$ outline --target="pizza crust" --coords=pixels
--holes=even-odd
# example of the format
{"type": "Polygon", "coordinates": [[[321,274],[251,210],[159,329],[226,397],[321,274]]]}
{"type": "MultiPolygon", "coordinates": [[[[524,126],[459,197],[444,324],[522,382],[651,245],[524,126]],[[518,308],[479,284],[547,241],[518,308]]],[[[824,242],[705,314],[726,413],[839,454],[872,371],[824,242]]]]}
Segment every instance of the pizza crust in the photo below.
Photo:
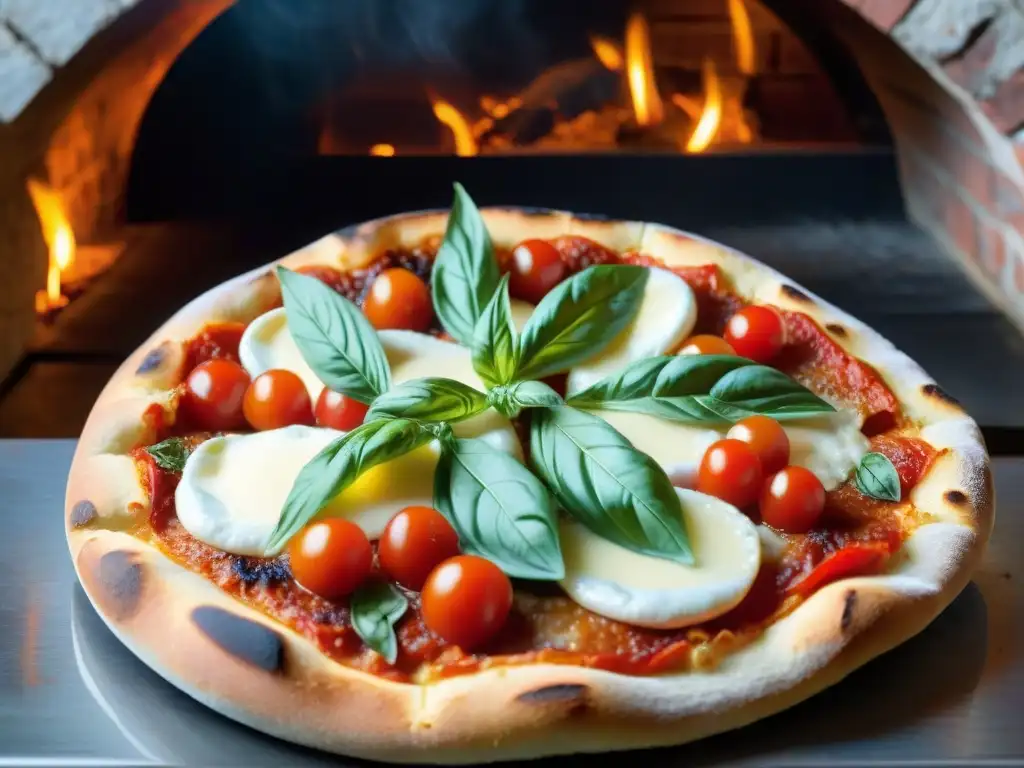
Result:
{"type": "MultiPolygon", "coordinates": [[[[332,662],[305,638],[222,592],[208,581],[171,561],[154,547],[124,532],[139,507],[147,503],[128,450],[149,440],[140,415],[153,403],[169,406],[168,392],[182,378],[182,344],[210,321],[251,321],[278,299],[278,289],[269,265],[217,286],[179,311],[122,365],[100,395],[74,456],[66,497],[66,530],[75,568],[89,598],[110,628],[134,653],[174,685],[226,716],[286,740],[354,756],[397,762],[469,763],[680,744],[747,724],[798,703],[921,631],[964,587],[981,556],[993,522],[994,500],[989,461],[978,426],[913,362],[870,328],[753,259],[711,241],[658,225],[581,218],[562,212],[488,208],[483,212],[495,244],[509,246],[526,237],[585,236],[618,251],[640,250],[673,266],[719,264],[743,297],[805,312],[822,324],[842,347],[875,367],[935,448],[946,449],[912,493],[913,503],[937,521],[914,531],[890,574],[841,580],[822,589],[750,645],[728,656],[715,671],[636,677],[579,667],[547,664],[497,668],[424,685],[391,682],[332,662]]],[[[446,211],[392,216],[327,236],[279,261],[290,268],[318,263],[344,269],[362,266],[383,247],[413,246],[444,233],[446,211]]]]}

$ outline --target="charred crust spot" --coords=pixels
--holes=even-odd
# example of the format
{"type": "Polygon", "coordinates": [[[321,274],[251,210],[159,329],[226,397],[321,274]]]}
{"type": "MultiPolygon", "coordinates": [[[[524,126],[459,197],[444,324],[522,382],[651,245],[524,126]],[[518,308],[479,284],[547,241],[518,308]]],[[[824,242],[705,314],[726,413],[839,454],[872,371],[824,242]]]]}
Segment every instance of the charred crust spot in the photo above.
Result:
{"type": "Polygon", "coordinates": [[[269,672],[280,672],[283,665],[283,643],[281,637],[274,631],[263,625],[214,606],[199,606],[193,610],[191,616],[194,623],[205,635],[223,650],[244,662],[269,672]]]}
{"type": "Polygon", "coordinates": [[[932,397],[942,401],[952,406],[959,408],[961,403],[936,384],[930,383],[922,386],[922,391],[925,396],[932,397]]]}
{"type": "Polygon", "coordinates": [[[835,336],[843,338],[847,337],[847,330],[843,326],[838,324],[830,323],[825,326],[828,331],[835,336]]]}
{"type": "Polygon", "coordinates": [[[951,504],[958,506],[961,506],[967,504],[968,498],[966,494],[959,490],[951,490],[944,493],[945,500],[951,504]]]}
{"type": "Polygon", "coordinates": [[[97,517],[98,513],[96,506],[90,500],[84,499],[74,505],[70,513],[70,522],[73,527],[82,527],[89,524],[97,517]]]}
{"type": "Polygon", "coordinates": [[[787,284],[783,284],[780,289],[782,294],[792,300],[803,303],[810,304],[814,303],[810,296],[794,286],[787,284]]]}
{"type": "Polygon", "coordinates": [[[848,590],[845,594],[843,611],[841,616],[840,625],[841,631],[845,633],[848,631],[852,622],[857,600],[857,594],[855,590],[848,590]]]}
{"type": "Polygon", "coordinates": [[[606,222],[611,221],[610,217],[604,214],[582,213],[573,214],[573,218],[578,221],[585,222],[606,222]]]}
{"type": "Polygon", "coordinates": [[[149,352],[141,362],[136,371],[137,375],[142,375],[150,373],[158,369],[163,363],[166,358],[167,352],[165,345],[160,345],[149,352]]]}
{"type": "Polygon", "coordinates": [[[584,703],[588,690],[587,685],[577,684],[556,684],[546,686],[522,693],[517,696],[517,701],[529,704],[566,704],[579,705],[584,703]]]}
{"type": "Polygon", "coordinates": [[[232,560],[232,570],[242,582],[248,585],[258,585],[265,587],[280,583],[291,578],[289,563],[283,558],[277,558],[270,560],[262,558],[240,556],[232,560]]]}
{"type": "Polygon", "coordinates": [[[135,559],[134,553],[121,550],[116,550],[103,554],[98,563],[96,574],[99,593],[98,600],[107,612],[116,620],[120,621],[129,618],[135,614],[140,606],[143,576],[142,567],[135,559]]]}

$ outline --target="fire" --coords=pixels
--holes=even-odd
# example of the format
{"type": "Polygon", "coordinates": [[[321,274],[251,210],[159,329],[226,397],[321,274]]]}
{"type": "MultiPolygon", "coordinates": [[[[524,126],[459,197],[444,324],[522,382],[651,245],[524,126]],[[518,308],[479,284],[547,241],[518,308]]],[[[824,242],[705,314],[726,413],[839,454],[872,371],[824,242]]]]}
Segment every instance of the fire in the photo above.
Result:
{"type": "Polygon", "coordinates": [[[58,193],[47,185],[30,178],[27,182],[27,188],[40,221],[42,233],[49,250],[49,261],[45,291],[38,292],[36,298],[36,310],[41,312],[67,304],[67,299],[61,295],[61,277],[74,263],[76,244],[73,232],[64,210],[63,203],[58,193]]]}
{"type": "Polygon", "coordinates": [[[755,56],[755,46],[750,17],[743,0],[728,0],[728,7],[734,40],[737,68],[744,76],[751,76],[756,73],[755,56]]]}
{"type": "Polygon", "coordinates": [[[369,149],[369,154],[374,156],[391,157],[395,155],[396,151],[394,145],[383,143],[374,145],[369,149]]]}
{"type": "Polygon", "coordinates": [[[643,126],[655,125],[661,122],[664,116],[664,108],[655,83],[648,25],[646,20],[642,14],[635,13],[628,19],[625,35],[625,58],[629,88],[637,123],[643,126]]]}
{"type": "Polygon", "coordinates": [[[451,129],[454,138],[456,156],[475,156],[478,152],[478,145],[472,129],[465,117],[452,105],[440,99],[434,98],[432,101],[433,111],[437,119],[451,129]]]}
{"type": "Polygon", "coordinates": [[[624,65],[623,53],[618,45],[607,38],[595,35],[591,35],[589,41],[596,57],[604,67],[611,71],[621,71],[624,65]]]}
{"type": "Polygon", "coordinates": [[[709,146],[718,131],[722,115],[722,90],[713,61],[706,59],[703,63],[703,86],[705,95],[703,109],[696,126],[686,145],[686,151],[690,153],[700,153],[709,146]]]}

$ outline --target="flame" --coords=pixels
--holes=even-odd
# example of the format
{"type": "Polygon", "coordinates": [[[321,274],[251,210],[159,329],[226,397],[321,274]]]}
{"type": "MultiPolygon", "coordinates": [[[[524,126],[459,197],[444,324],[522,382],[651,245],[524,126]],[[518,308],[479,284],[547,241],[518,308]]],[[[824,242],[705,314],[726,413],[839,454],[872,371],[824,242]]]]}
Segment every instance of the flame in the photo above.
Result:
{"type": "Polygon", "coordinates": [[[656,125],[662,121],[664,114],[663,104],[658,93],[654,77],[648,26],[643,14],[633,13],[627,23],[625,37],[625,58],[629,87],[635,113],[638,124],[644,126],[656,125]]]}
{"type": "Polygon", "coordinates": [[[728,6],[734,41],[737,68],[743,75],[750,76],[756,73],[756,65],[755,44],[750,17],[743,0],[728,0],[728,6]]]}
{"type": "Polygon", "coordinates": [[[700,153],[709,146],[717,133],[722,118],[722,90],[713,61],[705,59],[703,63],[703,85],[705,97],[702,111],[695,128],[686,146],[686,151],[692,153],[700,153]]]}
{"type": "Polygon", "coordinates": [[[432,101],[433,111],[437,119],[451,129],[455,143],[455,153],[459,156],[472,156],[478,153],[477,141],[467,120],[454,106],[440,99],[434,98],[432,101]]]}
{"type": "Polygon", "coordinates": [[[609,70],[614,71],[622,71],[624,64],[623,53],[618,45],[610,39],[595,35],[590,35],[589,41],[595,55],[602,65],[609,70]]]}
{"type": "Polygon", "coordinates": [[[376,144],[371,147],[369,151],[369,154],[374,156],[391,157],[395,155],[396,151],[394,146],[389,144],[384,143],[382,144],[376,144]]]}
{"type": "Polygon", "coordinates": [[[57,192],[45,184],[33,179],[28,179],[27,188],[39,219],[42,233],[49,250],[49,264],[47,274],[46,290],[36,297],[36,310],[61,306],[67,301],[61,294],[61,277],[74,263],[76,244],[73,232],[64,210],[63,202],[57,192]]]}

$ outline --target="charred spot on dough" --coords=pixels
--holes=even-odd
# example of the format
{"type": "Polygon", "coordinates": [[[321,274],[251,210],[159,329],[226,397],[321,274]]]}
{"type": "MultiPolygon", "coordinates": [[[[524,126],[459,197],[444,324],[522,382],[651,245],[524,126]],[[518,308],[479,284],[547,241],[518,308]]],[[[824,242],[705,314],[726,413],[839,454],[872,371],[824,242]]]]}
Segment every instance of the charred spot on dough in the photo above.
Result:
{"type": "Polygon", "coordinates": [[[808,304],[812,304],[815,302],[805,292],[789,284],[782,284],[780,288],[780,292],[789,299],[802,303],[808,304]]]}
{"type": "Polygon", "coordinates": [[[137,375],[144,375],[152,372],[158,369],[164,362],[167,356],[167,350],[166,343],[165,343],[149,351],[135,371],[137,375]]]}
{"type": "Polygon", "coordinates": [[[922,387],[922,391],[925,396],[934,398],[944,402],[949,405],[959,408],[962,407],[959,401],[953,397],[938,385],[930,382],[922,387]]]}
{"type": "Polygon", "coordinates": [[[957,506],[961,506],[968,503],[968,498],[966,494],[959,490],[949,490],[944,494],[945,500],[949,503],[957,506]]]}
{"type": "Polygon", "coordinates": [[[79,501],[73,506],[69,516],[71,525],[76,528],[86,526],[98,516],[98,512],[96,507],[90,500],[84,499],[79,501]]]}
{"type": "Polygon", "coordinates": [[[847,335],[847,329],[841,325],[833,323],[829,323],[831,324],[826,324],[825,328],[833,335],[844,339],[847,335]]]}
{"type": "Polygon", "coordinates": [[[857,599],[857,594],[855,590],[849,590],[845,593],[844,600],[844,604],[840,622],[840,627],[842,632],[847,632],[851,626],[856,605],[857,599]]]}
{"type": "Polygon", "coordinates": [[[94,578],[98,593],[95,597],[105,611],[114,619],[120,621],[127,619],[134,615],[139,608],[143,582],[143,568],[136,560],[134,552],[115,550],[103,554],[95,566],[94,578]]]}
{"type": "Polygon", "coordinates": [[[573,214],[573,218],[578,221],[585,222],[607,222],[612,220],[610,217],[604,214],[588,213],[579,213],[573,214]]]}
{"type": "Polygon", "coordinates": [[[278,633],[261,624],[239,616],[221,608],[213,606],[200,606],[193,609],[191,616],[194,623],[207,637],[223,650],[244,662],[269,672],[280,672],[283,665],[283,643],[278,633]]]}
{"type": "Polygon", "coordinates": [[[584,703],[588,692],[587,686],[580,684],[556,684],[546,686],[522,693],[517,696],[517,701],[529,704],[568,704],[579,705],[584,703]]]}

